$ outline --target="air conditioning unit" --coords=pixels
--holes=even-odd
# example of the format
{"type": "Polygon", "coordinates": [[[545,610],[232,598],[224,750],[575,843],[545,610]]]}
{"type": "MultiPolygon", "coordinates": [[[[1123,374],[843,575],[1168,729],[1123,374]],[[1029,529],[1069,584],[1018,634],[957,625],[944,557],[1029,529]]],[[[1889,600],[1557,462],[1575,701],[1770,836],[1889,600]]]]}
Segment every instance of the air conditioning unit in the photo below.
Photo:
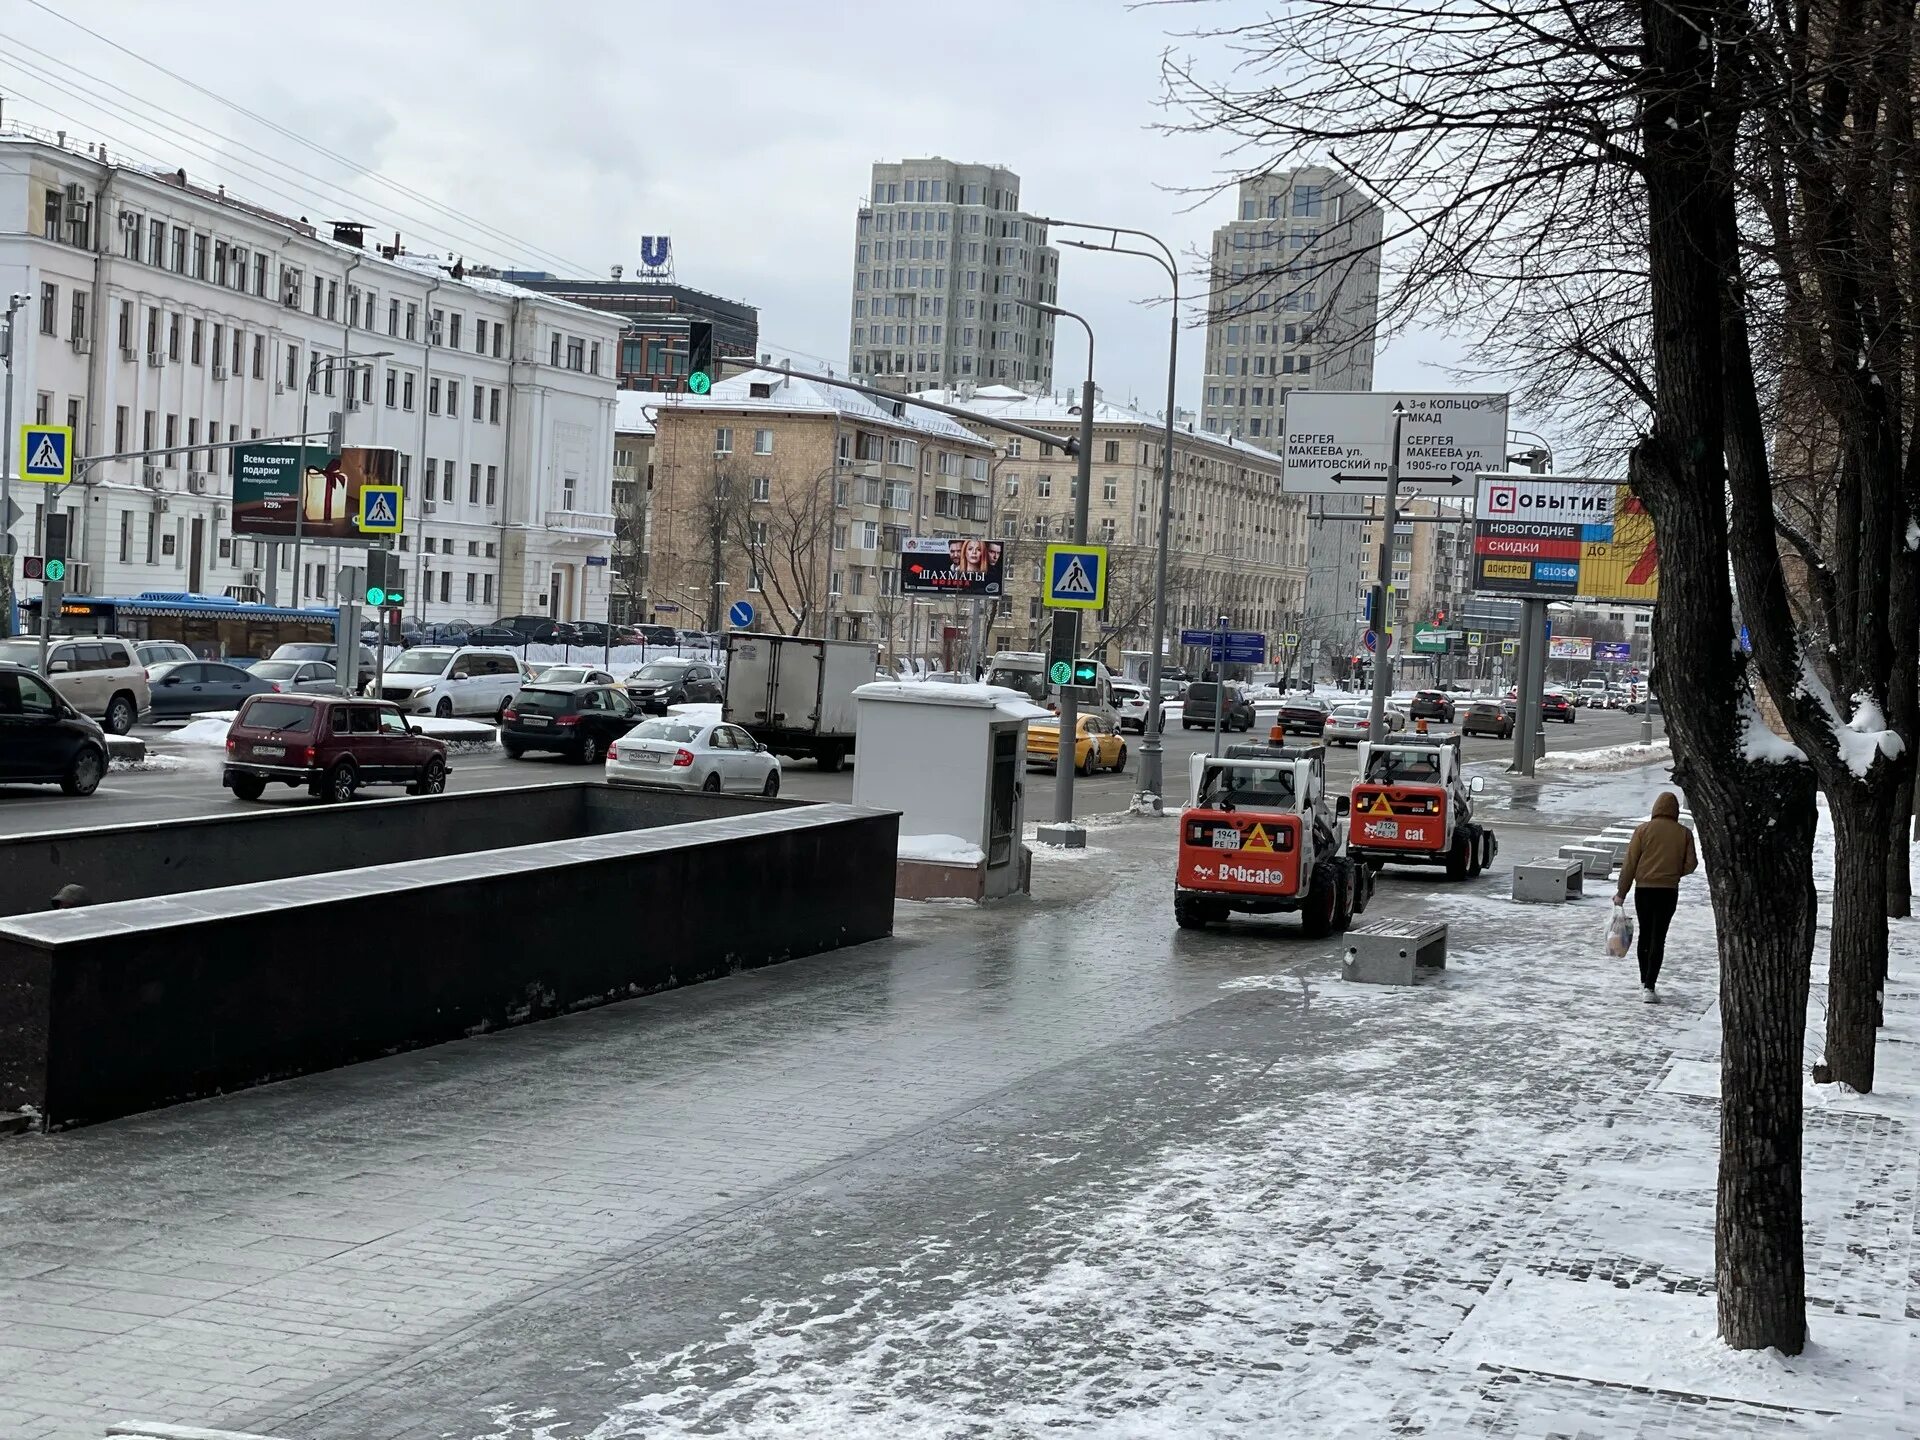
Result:
{"type": "Polygon", "coordinates": [[[161,489],[163,484],[163,473],[160,467],[145,464],[142,468],[142,483],[148,489],[157,491],[161,489]]]}
{"type": "Polygon", "coordinates": [[[151,349],[147,351],[146,364],[152,368],[161,368],[164,363],[164,352],[157,349],[151,349]]]}
{"type": "Polygon", "coordinates": [[[118,225],[124,231],[138,231],[140,224],[140,215],[133,211],[122,208],[118,215],[118,225]]]}
{"type": "Polygon", "coordinates": [[[186,479],[187,490],[190,494],[203,495],[207,493],[209,476],[200,472],[188,472],[186,479]]]}
{"type": "Polygon", "coordinates": [[[274,394],[281,395],[286,393],[286,385],[284,381],[276,379],[274,386],[274,394]]]}
{"type": "Polygon", "coordinates": [[[88,202],[89,193],[85,185],[79,182],[71,182],[65,188],[65,197],[68,204],[75,206],[83,206],[88,202]]]}
{"type": "Polygon", "coordinates": [[[83,332],[72,336],[70,342],[75,353],[84,355],[90,353],[90,337],[83,332]]]}
{"type": "Polygon", "coordinates": [[[228,519],[229,511],[228,506],[223,504],[215,507],[214,516],[215,522],[223,522],[228,519]]]}
{"type": "Polygon", "coordinates": [[[216,381],[223,381],[227,379],[229,374],[227,366],[223,363],[216,361],[212,367],[212,378],[216,381]]]}
{"type": "Polygon", "coordinates": [[[439,503],[431,500],[427,500],[423,502],[425,514],[430,515],[437,513],[439,507],[439,503]]]}
{"type": "Polygon", "coordinates": [[[242,585],[246,587],[257,588],[263,584],[262,572],[256,570],[242,572],[242,585]]]}
{"type": "Polygon", "coordinates": [[[136,361],[139,357],[138,348],[129,343],[120,347],[122,358],[127,361],[136,361]]]}

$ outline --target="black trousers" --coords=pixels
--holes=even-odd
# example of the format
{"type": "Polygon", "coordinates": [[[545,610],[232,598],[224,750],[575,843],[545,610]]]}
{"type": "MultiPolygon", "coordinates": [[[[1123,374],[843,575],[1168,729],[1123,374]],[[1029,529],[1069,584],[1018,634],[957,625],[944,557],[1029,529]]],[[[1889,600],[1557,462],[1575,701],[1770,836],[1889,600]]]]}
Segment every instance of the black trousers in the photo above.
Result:
{"type": "Polygon", "coordinates": [[[1637,919],[1637,955],[1642,987],[1655,987],[1662,966],[1667,935],[1677,904],[1677,890],[1635,886],[1634,902],[1637,919]]]}

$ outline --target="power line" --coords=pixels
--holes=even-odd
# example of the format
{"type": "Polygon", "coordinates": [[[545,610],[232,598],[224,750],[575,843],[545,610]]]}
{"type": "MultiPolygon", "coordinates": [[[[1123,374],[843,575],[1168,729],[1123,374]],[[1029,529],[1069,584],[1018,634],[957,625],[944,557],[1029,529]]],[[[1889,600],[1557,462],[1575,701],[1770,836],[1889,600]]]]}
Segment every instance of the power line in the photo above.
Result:
{"type": "MultiPolygon", "coordinates": [[[[494,227],[319,144],[118,43],[39,0],[28,0],[34,7],[116,51],[160,73],[249,120],[360,174],[449,218],[510,243],[524,254],[548,254],[531,244],[494,227]]],[[[548,257],[583,276],[595,273],[589,269],[563,257],[548,257]]]]}

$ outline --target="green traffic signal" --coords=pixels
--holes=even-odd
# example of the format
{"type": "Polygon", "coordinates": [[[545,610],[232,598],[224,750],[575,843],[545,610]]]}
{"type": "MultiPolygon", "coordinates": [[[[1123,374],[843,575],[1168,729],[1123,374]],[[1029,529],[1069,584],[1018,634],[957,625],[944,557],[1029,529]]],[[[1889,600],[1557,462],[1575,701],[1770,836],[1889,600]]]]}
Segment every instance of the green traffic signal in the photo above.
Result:
{"type": "Polygon", "coordinates": [[[1091,687],[1097,685],[1099,676],[1097,662],[1090,660],[1077,660],[1072,669],[1072,684],[1081,687],[1091,687]]]}
{"type": "Polygon", "coordinates": [[[378,587],[369,587],[366,593],[365,598],[367,605],[377,608],[385,604],[388,597],[385,591],[378,587]]]}
{"type": "Polygon", "coordinates": [[[56,558],[50,558],[45,561],[44,570],[44,579],[48,582],[57,583],[63,581],[67,572],[67,566],[64,560],[56,558]]]}
{"type": "Polygon", "coordinates": [[[688,377],[687,385],[690,392],[699,395],[707,394],[711,390],[712,379],[705,371],[693,371],[688,377]]]}

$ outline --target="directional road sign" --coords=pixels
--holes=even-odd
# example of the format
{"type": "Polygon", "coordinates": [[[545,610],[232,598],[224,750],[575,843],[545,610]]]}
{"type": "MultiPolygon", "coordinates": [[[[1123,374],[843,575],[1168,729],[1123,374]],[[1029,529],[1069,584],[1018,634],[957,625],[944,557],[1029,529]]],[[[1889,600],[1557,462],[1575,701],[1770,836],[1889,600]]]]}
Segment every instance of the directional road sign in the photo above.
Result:
{"type": "Polygon", "coordinates": [[[1507,394],[1432,394],[1295,390],[1288,396],[1283,458],[1283,489],[1289,493],[1370,494],[1384,491],[1396,402],[1401,405],[1400,493],[1418,492],[1470,496],[1478,472],[1502,469],[1506,462],[1507,394]]]}
{"type": "Polygon", "coordinates": [[[755,615],[754,607],[748,601],[740,600],[734,602],[729,608],[727,617],[730,624],[735,628],[745,628],[753,622],[755,615]]]}
{"type": "Polygon", "coordinates": [[[1212,647],[1214,632],[1200,629],[1183,629],[1180,633],[1180,642],[1182,646],[1203,647],[1212,647]]]}
{"type": "Polygon", "coordinates": [[[20,430],[21,475],[24,480],[52,484],[66,484],[73,480],[73,430],[69,427],[26,423],[20,430]]]}
{"type": "Polygon", "coordinates": [[[1266,636],[1261,632],[1217,631],[1186,629],[1181,631],[1181,644],[1207,648],[1213,661],[1240,664],[1261,664],[1266,662],[1266,636]]]}
{"type": "Polygon", "coordinates": [[[1103,608],[1106,601],[1108,554],[1106,546],[1095,544],[1058,543],[1048,545],[1046,552],[1047,589],[1044,603],[1049,607],[1094,610],[1103,608]]]}
{"type": "Polygon", "coordinates": [[[385,535],[398,534],[403,527],[403,490],[397,485],[363,485],[359,493],[359,505],[357,527],[362,534],[385,535]]]}

